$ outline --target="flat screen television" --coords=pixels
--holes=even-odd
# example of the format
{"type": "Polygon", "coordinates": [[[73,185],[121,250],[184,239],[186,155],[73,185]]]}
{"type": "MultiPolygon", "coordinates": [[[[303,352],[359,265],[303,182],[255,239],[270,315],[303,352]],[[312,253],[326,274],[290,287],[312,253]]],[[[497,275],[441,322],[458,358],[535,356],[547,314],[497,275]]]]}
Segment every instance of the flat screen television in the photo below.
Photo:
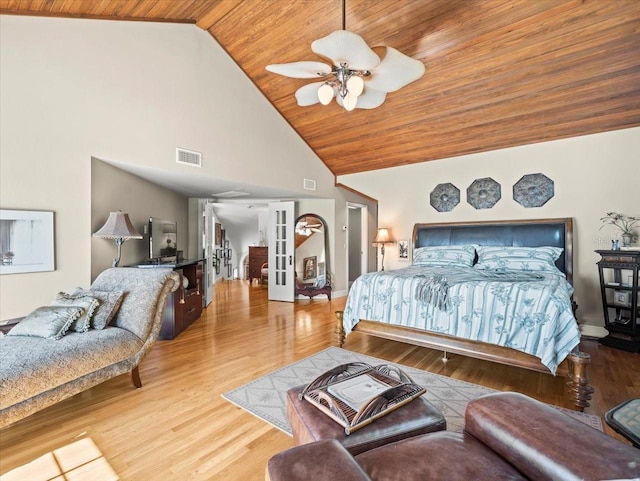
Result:
{"type": "Polygon", "coordinates": [[[178,246],[177,241],[177,223],[174,221],[169,221],[151,217],[149,220],[149,257],[153,260],[170,261],[176,259],[178,246]]]}

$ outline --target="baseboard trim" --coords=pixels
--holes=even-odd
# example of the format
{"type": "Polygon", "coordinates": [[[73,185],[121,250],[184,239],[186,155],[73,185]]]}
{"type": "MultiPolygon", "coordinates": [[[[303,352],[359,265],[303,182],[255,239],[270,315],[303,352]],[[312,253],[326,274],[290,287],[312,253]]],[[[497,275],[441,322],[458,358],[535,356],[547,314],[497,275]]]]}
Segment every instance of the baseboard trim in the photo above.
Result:
{"type": "Polygon", "coordinates": [[[348,290],[343,290],[339,291],[332,291],[332,298],[346,297],[348,294],[348,290]]]}
{"type": "Polygon", "coordinates": [[[603,327],[599,326],[583,325],[580,325],[580,329],[582,336],[586,337],[595,338],[602,338],[608,336],[608,331],[603,327]]]}

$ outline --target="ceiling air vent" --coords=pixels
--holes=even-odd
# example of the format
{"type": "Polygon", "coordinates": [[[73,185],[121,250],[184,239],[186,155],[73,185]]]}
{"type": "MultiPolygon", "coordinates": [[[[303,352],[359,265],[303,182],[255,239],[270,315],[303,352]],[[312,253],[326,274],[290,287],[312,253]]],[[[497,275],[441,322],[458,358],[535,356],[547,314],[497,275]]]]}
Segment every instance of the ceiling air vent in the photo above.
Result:
{"type": "Polygon", "coordinates": [[[240,191],[233,190],[229,191],[218,193],[210,194],[215,198],[233,198],[246,196],[250,195],[250,193],[241,191],[240,191]]]}
{"type": "Polygon", "coordinates": [[[176,162],[182,164],[199,167],[203,166],[202,165],[202,154],[198,152],[188,150],[180,148],[176,148],[176,162]]]}
{"type": "Polygon", "coordinates": [[[316,189],[316,182],[315,180],[307,179],[305,178],[303,182],[303,188],[306,190],[310,190],[315,191],[316,189]]]}

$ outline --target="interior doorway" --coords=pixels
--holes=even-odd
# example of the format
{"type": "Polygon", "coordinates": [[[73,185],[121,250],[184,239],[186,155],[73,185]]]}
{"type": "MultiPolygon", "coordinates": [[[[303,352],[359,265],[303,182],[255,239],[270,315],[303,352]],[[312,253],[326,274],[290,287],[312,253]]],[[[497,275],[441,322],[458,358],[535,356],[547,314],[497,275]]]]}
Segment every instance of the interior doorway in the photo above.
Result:
{"type": "Polygon", "coordinates": [[[291,201],[275,202],[268,204],[269,218],[268,282],[268,300],[294,302],[295,278],[295,267],[293,262],[295,246],[294,226],[296,221],[295,214],[295,202],[291,201]]]}
{"type": "Polygon", "coordinates": [[[347,218],[347,277],[348,287],[350,288],[354,280],[359,276],[367,272],[367,227],[368,209],[366,205],[347,202],[347,209],[348,213],[347,218]]]}

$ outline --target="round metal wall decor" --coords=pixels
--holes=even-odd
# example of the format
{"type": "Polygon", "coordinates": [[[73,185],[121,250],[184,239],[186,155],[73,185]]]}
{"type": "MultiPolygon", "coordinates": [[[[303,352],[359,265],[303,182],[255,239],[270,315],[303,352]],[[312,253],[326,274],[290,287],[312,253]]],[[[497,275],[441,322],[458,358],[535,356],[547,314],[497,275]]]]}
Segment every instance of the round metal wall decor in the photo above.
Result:
{"type": "Polygon", "coordinates": [[[430,194],[430,205],[439,212],[450,212],[460,201],[460,191],[457,187],[450,183],[446,183],[442,184],[438,184],[430,194]]]}
{"type": "Polygon", "coordinates": [[[539,207],[543,205],[554,196],[554,182],[543,174],[537,173],[524,175],[513,187],[513,199],[526,208],[539,207]]]}
{"type": "Polygon", "coordinates": [[[467,202],[475,208],[478,209],[488,209],[493,207],[501,198],[501,185],[488,176],[487,178],[476,179],[467,189],[467,202]]]}

